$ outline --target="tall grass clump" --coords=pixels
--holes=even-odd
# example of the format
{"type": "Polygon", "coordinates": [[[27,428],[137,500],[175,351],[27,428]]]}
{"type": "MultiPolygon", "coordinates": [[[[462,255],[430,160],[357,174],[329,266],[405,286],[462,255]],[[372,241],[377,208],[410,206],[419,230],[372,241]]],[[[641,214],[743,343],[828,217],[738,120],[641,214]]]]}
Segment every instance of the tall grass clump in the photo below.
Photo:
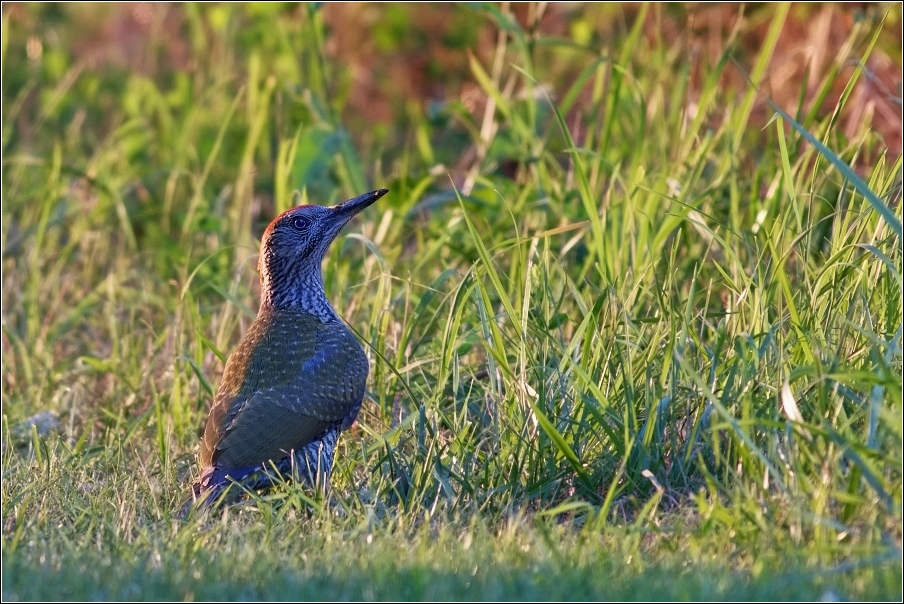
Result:
{"type": "MultiPolygon", "coordinates": [[[[788,31],[808,19],[829,22],[837,8],[780,5],[739,9],[713,58],[686,52],[695,41],[668,33],[684,14],[661,6],[572,8],[562,35],[544,31],[558,7],[483,4],[443,8],[456,27],[441,40],[459,62],[447,82],[467,81],[462,97],[380,103],[377,84],[335,55],[348,33],[330,20],[337,7],[264,5],[152,7],[132,18],[145,25],[144,54],[125,65],[79,47],[78,28],[98,19],[126,19],[107,6],[4,7],[2,59],[3,594],[9,599],[182,598],[626,599],[631,598],[900,598],[902,501],[902,346],[901,155],[890,149],[878,124],[901,108],[900,84],[877,101],[862,101],[882,60],[900,63],[900,5],[872,6],[788,97],[775,82],[788,31]],[[257,312],[257,241],[271,216],[300,202],[331,204],[383,185],[391,190],[332,249],[324,267],[325,289],[364,344],[372,364],[365,405],[357,425],[341,439],[329,499],[289,483],[222,512],[181,522],[173,518],[194,473],[199,438],[225,359],[257,312]],[[380,123],[362,112],[371,103],[390,116],[380,123]],[[605,38],[593,33],[603,23],[622,23],[605,38]]],[[[403,59],[419,12],[396,5],[380,9],[364,47],[403,59]]]]}

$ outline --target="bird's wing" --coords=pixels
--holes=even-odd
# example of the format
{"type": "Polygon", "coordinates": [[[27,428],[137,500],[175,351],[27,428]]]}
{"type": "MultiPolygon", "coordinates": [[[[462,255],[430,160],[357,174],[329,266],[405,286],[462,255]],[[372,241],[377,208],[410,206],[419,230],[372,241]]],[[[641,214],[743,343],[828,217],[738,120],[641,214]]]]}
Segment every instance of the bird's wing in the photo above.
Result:
{"type": "Polygon", "coordinates": [[[272,358],[261,358],[257,352],[249,354],[246,362],[231,367],[231,359],[206,426],[202,444],[201,465],[228,468],[256,465],[285,457],[289,451],[304,447],[330,426],[340,423],[346,426],[356,417],[361,405],[368,368],[367,359],[353,335],[343,326],[332,325],[327,328],[314,330],[314,341],[304,347],[301,357],[290,347],[282,350],[280,360],[275,362],[272,358]],[[244,375],[244,382],[254,380],[254,389],[248,393],[229,394],[230,388],[223,388],[237,371],[244,375]],[[274,373],[279,373],[280,379],[274,380],[274,373]]]}
{"type": "Polygon", "coordinates": [[[233,405],[223,405],[213,408],[205,430],[204,446],[209,449],[209,464],[222,468],[233,468],[257,465],[270,460],[278,460],[310,443],[334,422],[320,420],[301,411],[289,399],[293,397],[276,389],[257,392],[237,407],[233,405]],[[225,411],[231,407],[235,412],[223,415],[217,411],[225,411]]]}

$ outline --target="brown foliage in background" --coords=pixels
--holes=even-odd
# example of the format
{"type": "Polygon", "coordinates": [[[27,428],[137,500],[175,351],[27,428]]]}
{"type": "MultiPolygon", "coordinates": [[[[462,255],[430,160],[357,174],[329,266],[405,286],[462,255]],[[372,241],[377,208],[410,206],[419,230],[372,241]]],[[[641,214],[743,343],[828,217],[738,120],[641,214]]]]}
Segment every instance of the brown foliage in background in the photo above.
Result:
{"type": "MultiPolygon", "coordinates": [[[[322,8],[328,35],[323,42],[326,55],[350,71],[351,81],[343,118],[364,124],[394,124],[413,106],[422,107],[429,101],[459,99],[472,111],[481,111],[485,97],[469,73],[468,56],[470,52],[486,66],[492,63],[499,32],[488,19],[475,25],[476,15],[453,4],[386,5],[369,3],[325,3],[322,8]],[[397,38],[383,45],[372,34],[379,27],[394,29],[397,38]],[[470,38],[450,45],[458,31],[477,30],[470,38]]],[[[152,76],[171,70],[192,71],[197,59],[185,32],[185,6],[177,4],[139,3],[61,7],[61,23],[52,28],[36,21],[24,4],[4,3],[4,14],[31,33],[29,55],[39,50],[43,36],[65,36],[77,63],[87,69],[121,68],[152,76]]],[[[794,5],[781,33],[761,90],[792,114],[800,101],[803,78],[807,80],[802,107],[808,111],[822,79],[837,61],[848,37],[860,16],[885,12],[887,6],[875,3],[794,5]]],[[[742,7],[734,4],[693,3],[682,5],[655,5],[648,14],[643,33],[649,44],[665,42],[678,56],[691,57],[692,90],[699,88],[710,68],[720,60],[734,29],[738,28],[734,58],[748,71],[763,42],[775,8],[770,4],[742,7]]],[[[865,65],[865,77],[860,78],[838,121],[848,137],[865,122],[882,137],[891,158],[902,153],[902,73],[901,54],[902,32],[899,10],[865,65]]],[[[637,17],[638,5],[605,6],[577,3],[547,4],[503,3],[529,36],[569,37],[576,18],[591,26],[594,47],[608,55],[637,17]]],[[[820,116],[832,113],[855,66],[848,60],[819,110],[820,116]]],[[[744,74],[732,67],[723,71],[721,86],[740,95],[747,85],[744,74]]],[[[763,123],[772,111],[761,96],[754,109],[763,123]]],[[[301,6],[284,10],[283,18],[303,19],[301,6]]],[[[577,64],[570,73],[566,66],[564,77],[574,76],[581,67],[577,64]]]]}

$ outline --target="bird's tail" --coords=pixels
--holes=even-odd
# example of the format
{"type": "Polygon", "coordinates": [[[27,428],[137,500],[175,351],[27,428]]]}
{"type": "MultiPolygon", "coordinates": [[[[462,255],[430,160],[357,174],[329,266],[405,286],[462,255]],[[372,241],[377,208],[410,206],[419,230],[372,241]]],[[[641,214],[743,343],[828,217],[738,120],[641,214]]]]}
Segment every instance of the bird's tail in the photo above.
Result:
{"type": "Polygon", "coordinates": [[[334,449],[339,430],[335,429],[325,434],[323,439],[315,441],[275,463],[227,469],[205,468],[192,487],[190,496],[175,515],[181,519],[187,518],[193,509],[208,509],[235,502],[240,498],[244,492],[270,488],[275,484],[288,479],[298,479],[318,489],[325,497],[328,492],[334,449]]]}
{"type": "Polygon", "coordinates": [[[180,519],[186,519],[194,509],[205,509],[216,507],[225,502],[224,491],[234,485],[229,481],[215,481],[213,468],[206,469],[192,486],[188,499],[183,503],[176,515],[180,519]]]}
{"type": "Polygon", "coordinates": [[[272,485],[278,472],[268,471],[264,466],[252,466],[227,470],[211,468],[205,469],[193,485],[188,499],[183,504],[177,514],[178,518],[185,519],[194,509],[212,509],[238,501],[244,492],[268,487],[272,485]]]}

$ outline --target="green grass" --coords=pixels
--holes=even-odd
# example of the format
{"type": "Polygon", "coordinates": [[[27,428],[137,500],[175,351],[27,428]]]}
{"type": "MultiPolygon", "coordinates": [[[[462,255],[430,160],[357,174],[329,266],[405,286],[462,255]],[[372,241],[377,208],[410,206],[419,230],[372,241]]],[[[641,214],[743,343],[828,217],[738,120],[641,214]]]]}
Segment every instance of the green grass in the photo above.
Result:
{"type": "MultiPolygon", "coordinates": [[[[901,157],[889,154],[867,111],[853,127],[845,120],[874,53],[900,63],[900,4],[861,14],[834,63],[801,84],[799,107],[768,104],[766,80],[784,26],[806,8],[781,6],[750,9],[715,61],[699,60],[659,31],[673,8],[643,7],[605,40],[586,36],[585,26],[624,18],[617,6],[587,8],[572,16],[572,39],[538,34],[493,4],[450,8],[465,41],[483,26],[494,42],[465,61],[481,101],[399,106],[392,126],[371,123],[350,109],[356,91],[354,71],[327,51],[330,32],[318,7],[179,7],[192,67],[142,73],[81,63],[69,40],[98,6],[30,7],[3,18],[2,315],[2,593],[7,600],[76,599],[900,599],[902,595],[902,348],[901,157]],[[257,302],[256,245],[269,217],[303,199],[327,205],[384,185],[391,193],[348,227],[324,263],[325,285],[334,305],[366,344],[372,368],[360,422],[340,442],[330,500],[290,484],[208,517],[174,518],[195,473],[199,438],[225,359],[253,318],[257,302]],[[758,28],[764,33],[755,53],[743,52],[740,37],[758,28]],[[820,108],[832,90],[842,90],[835,105],[820,108]]],[[[395,7],[372,30],[382,45],[405,37],[389,35],[412,14],[395,7]]],[[[161,57],[167,37],[151,38],[161,57]]]]}

